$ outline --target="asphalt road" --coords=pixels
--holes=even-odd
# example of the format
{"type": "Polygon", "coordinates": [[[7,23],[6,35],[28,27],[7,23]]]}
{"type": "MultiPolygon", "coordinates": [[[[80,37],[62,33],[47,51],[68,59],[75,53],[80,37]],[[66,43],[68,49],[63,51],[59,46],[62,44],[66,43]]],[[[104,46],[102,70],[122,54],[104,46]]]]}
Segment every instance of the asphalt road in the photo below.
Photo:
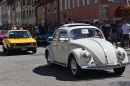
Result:
{"type": "MultiPolygon", "coordinates": [[[[108,71],[84,71],[84,76],[81,78],[73,78],[70,73],[68,69],[65,68],[60,66],[56,66],[55,68],[48,68],[46,61],[44,57],[44,49],[46,49],[42,46],[38,47],[38,52],[35,54],[30,53],[32,52],[15,52],[14,55],[10,56],[7,56],[6,53],[4,53],[3,54],[1,44],[0,47],[0,86],[130,86],[130,66],[127,66],[126,71],[120,76],[116,76],[112,70],[108,71]]],[[[130,60],[130,49],[127,49],[126,51],[130,60]]]]}

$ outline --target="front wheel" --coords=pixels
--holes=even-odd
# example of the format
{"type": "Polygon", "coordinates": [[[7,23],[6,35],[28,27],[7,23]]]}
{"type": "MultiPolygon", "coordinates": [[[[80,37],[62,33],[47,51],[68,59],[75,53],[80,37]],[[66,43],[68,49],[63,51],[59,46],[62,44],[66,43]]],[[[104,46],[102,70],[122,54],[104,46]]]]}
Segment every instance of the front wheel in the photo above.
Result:
{"type": "Polygon", "coordinates": [[[35,54],[37,51],[37,49],[33,49],[32,52],[35,54]]]}
{"type": "Polygon", "coordinates": [[[7,55],[11,55],[11,52],[9,48],[7,46],[7,55]]]}
{"type": "Polygon", "coordinates": [[[115,74],[119,75],[123,75],[122,74],[125,70],[125,66],[122,67],[113,69],[115,73],[115,74]]]}
{"type": "Polygon", "coordinates": [[[50,54],[48,52],[47,59],[47,63],[50,68],[54,66],[53,62],[52,64],[51,61],[50,54]]]}
{"type": "Polygon", "coordinates": [[[72,75],[77,78],[82,76],[82,70],[78,64],[77,63],[75,58],[73,56],[70,60],[70,67],[72,75]]]}

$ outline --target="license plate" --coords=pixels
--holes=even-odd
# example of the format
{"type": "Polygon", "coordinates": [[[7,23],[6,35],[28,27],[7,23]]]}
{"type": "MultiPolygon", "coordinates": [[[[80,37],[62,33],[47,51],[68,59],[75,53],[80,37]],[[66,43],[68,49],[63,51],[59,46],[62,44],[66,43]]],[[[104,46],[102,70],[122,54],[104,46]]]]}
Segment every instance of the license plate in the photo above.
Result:
{"type": "Polygon", "coordinates": [[[27,48],[21,48],[21,50],[27,50],[27,48]]]}

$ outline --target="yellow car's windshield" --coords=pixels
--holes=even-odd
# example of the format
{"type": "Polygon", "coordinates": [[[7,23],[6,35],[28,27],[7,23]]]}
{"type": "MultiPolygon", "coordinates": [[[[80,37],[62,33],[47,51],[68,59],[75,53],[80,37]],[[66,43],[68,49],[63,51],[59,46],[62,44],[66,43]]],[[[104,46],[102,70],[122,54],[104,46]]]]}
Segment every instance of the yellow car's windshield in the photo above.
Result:
{"type": "Polygon", "coordinates": [[[9,38],[30,38],[31,37],[28,31],[10,31],[9,34],[9,38]]]}

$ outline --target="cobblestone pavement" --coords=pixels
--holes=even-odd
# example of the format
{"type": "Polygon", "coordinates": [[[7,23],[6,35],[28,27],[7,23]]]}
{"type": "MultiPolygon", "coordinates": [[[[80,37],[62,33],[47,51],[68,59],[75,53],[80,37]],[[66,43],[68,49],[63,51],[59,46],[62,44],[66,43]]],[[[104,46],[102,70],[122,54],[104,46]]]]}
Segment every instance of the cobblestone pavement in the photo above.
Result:
{"type": "MultiPolygon", "coordinates": [[[[84,71],[84,76],[81,78],[73,78],[70,73],[68,69],[65,68],[60,66],[56,66],[55,68],[48,68],[46,64],[46,61],[44,57],[44,50],[45,48],[41,46],[42,47],[38,47],[38,52],[35,54],[28,53],[24,52],[21,52],[21,54],[17,52],[14,53],[17,53],[11,56],[6,56],[6,54],[2,52],[2,48],[0,44],[0,86],[130,86],[130,66],[127,66],[126,70],[123,75],[119,76],[116,76],[112,70],[108,71],[84,71]]],[[[127,49],[126,51],[130,59],[130,49],[127,49]]]]}

